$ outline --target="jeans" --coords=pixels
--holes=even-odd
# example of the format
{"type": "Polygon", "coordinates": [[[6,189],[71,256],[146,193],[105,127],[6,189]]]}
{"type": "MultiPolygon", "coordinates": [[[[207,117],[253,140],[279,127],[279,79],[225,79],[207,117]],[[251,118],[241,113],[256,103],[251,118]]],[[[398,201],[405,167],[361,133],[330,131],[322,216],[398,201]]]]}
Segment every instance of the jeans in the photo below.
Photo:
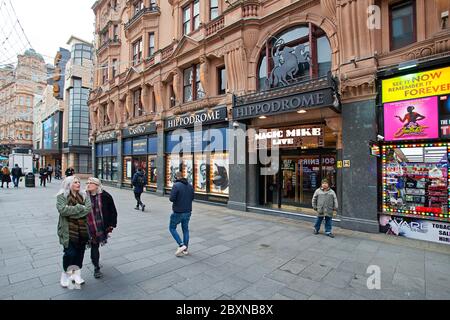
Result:
{"type": "Polygon", "coordinates": [[[19,177],[16,176],[12,176],[12,180],[14,185],[14,187],[18,187],[19,183],[19,177]]]}
{"type": "Polygon", "coordinates": [[[46,176],[41,176],[40,179],[40,186],[44,185],[45,188],[46,186],[46,180],[47,180],[46,176]]]}
{"type": "Polygon", "coordinates": [[[138,209],[140,205],[142,206],[144,205],[141,200],[141,197],[142,193],[136,193],[135,191],[134,195],[135,193],[135,198],[137,202],[137,207],[138,209]]]}
{"type": "Polygon", "coordinates": [[[99,244],[97,244],[91,243],[91,260],[94,266],[94,267],[98,269],[99,267],[100,252],[99,251],[99,244]]]}
{"type": "Polygon", "coordinates": [[[52,177],[52,172],[49,172],[47,176],[47,180],[51,183],[52,177]]]}
{"type": "Polygon", "coordinates": [[[170,223],[169,230],[175,240],[180,247],[184,245],[188,248],[189,242],[189,222],[191,217],[191,213],[189,212],[187,213],[173,213],[170,218],[170,223]],[[177,231],[177,227],[181,222],[183,234],[183,240],[181,240],[180,236],[177,231]]]}
{"type": "Polygon", "coordinates": [[[67,271],[68,267],[72,266],[76,266],[80,268],[81,270],[82,266],[84,257],[85,249],[85,245],[83,244],[74,244],[73,242],[69,242],[69,247],[64,249],[63,264],[64,271],[67,271]]]}
{"type": "Polygon", "coordinates": [[[315,226],[315,230],[318,231],[320,231],[320,229],[322,222],[324,219],[325,218],[325,232],[328,234],[332,232],[332,217],[324,216],[326,217],[320,217],[320,215],[317,219],[315,226]]]}

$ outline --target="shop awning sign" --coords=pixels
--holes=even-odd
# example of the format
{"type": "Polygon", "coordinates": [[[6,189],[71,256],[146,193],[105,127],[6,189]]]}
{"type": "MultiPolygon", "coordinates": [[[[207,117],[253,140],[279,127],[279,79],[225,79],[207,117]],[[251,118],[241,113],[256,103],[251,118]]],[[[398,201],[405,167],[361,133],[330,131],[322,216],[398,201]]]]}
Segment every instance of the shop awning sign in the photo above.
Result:
{"type": "Polygon", "coordinates": [[[334,101],[334,96],[333,91],[330,87],[325,89],[309,92],[302,92],[287,96],[264,100],[259,102],[236,106],[233,109],[233,115],[234,119],[248,119],[268,115],[297,111],[300,109],[309,109],[323,107],[332,106],[334,101]]]}
{"type": "Polygon", "coordinates": [[[127,128],[123,130],[123,137],[125,138],[149,134],[156,133],[157,127],[156,129],[156,124],[155,122],[151,122],[149,123],[141,124],[133,127],[127,128]]]}

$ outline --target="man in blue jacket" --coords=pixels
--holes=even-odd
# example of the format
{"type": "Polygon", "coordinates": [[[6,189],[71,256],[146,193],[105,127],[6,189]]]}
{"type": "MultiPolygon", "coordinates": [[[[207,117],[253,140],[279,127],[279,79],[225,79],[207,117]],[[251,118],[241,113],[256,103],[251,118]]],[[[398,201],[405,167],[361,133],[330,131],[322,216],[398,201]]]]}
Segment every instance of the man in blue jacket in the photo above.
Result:
{"type": "Polygon", "coordinates": [[[169,230],[179,247],[175,254],[178,257],[188,254],[189,238],[189,223],[192,211],[192,203],[194,199],[194,189],[182,175],[181,172],[176,172],[176,180],[171,191],[170,200],[173,204],[172,206],[173,212],[170,218],[170,223],[169,230]],[[177,231],[177,227],[180,223],[182,225],[183,237],[183,241],[177,231]]]}

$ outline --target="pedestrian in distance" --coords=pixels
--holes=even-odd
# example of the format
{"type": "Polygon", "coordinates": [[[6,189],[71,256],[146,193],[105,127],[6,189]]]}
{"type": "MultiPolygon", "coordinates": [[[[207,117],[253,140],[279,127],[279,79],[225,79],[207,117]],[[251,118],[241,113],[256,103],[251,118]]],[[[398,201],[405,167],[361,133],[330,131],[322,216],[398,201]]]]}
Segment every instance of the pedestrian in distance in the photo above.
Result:
{"type": "Polygon", "coordinates": [[[68,287],[70,277],[74,280],[77,285],[81,285],[85,282],[81,277],[81,273],[86,245],[89,240],[89,235],[87,217],[92,208],[90,198],[81,188],[80,180],[76,176],[72,176],[65,179],[62,183],[62,187],[57,195],[57,199],[56,206],[59,213],[58,231],[59,243],[64,247],[63,264],[63,271],[61,277],[60,283],[62,287],[68,287]]]}
{"type": "Polygon", "coordinates": [[[48,164],[47,167],[47,178],[50,183],[51,183],[53,171],[53,168],[51,164],[48,164]]]}
{"type": "Polygon", "coordinates": [[[3,169],[3,165],[0,164],[0,182],[2,182],[3,178],[3,171],[2,173],[3,169]]]}
{"type": "Polygon", "coordinates": [[[65,174],[66,177],[69,177],[74,175],[74,169],[70,167],[66,169],[65,174]]]}
{"type": "Polygon", "coordinates": [[[144,186],[146,185],[146,178],[145,174],[141,168],[138,168],[137,172],[134,175],[132,179],[132,184],[134,188],[134,193],[137,204],[135,208],[136,210],[140,210],[140,207],[142,207],[142,212],[144,212],[146,207],[141,200],[141,196],[144,190],[144,186]]]}
{"type": "Polygon", "coordinates": [[[57,166],[56,164],[55,171],[55,179],[57,180],[61,180],[61,168],[59,164],[57,166]]]}
{"type": "Polygon", "coordinates": [[[15,167],[11,170],[11,174],[14,186],[14,188],[18,188],[19,186],[19,179],[23,176],[22,170],[17,163],[16,165],[15,163],[15,167]]]}
{"type": "Polygon", "coordinates": [[[40,183],[41,188],[42,186],[46,187],[47,175],[47,169],[44,167],[42,167],[39,169],[40,183]]]}
{"type": "Polygon", "coordinates": [[[89,178],[87,182],[87,187],[86,189],[87,193],[90,197],[92,208],[87,218],[90,239],[88,245],[91,251],[91,260],[94,266],[94,276],[96,279],[104,277],[100,269],[101,267],[99,262],[100,256],[99,247],[106,244],[109,235],[117,225],[117,211],[112,197],[109,193],[105,191],[99,179],[95,178],[89,178]]]}
{"type": "Polygon", "coordinates": [[[2,182],[1,186],[2,188],[4,187],[4,183],[6,183],[7,187],[8,189],[9,187],[9,183],[11,183],[11,177],[10,175],[11,173],[8,167],[6,166],[5,165],[2,169],[2,182]]]}
{"type": "Polygon", "coordinates": [[[334,234],[332,232],[332,221],[334,213],[338,210],[338,202],[337,197],[334,191],[330,188],[328,179],[323,179],[321,184],[321,188],[316,190],[313,197],[312,202],[313,209],[317,212],[318,216],[314,228],[314,234],[319,234],[322,222],[325,218],[325,232],[328,237],[334,238],[334,234]]]}
{"type": "Polygon", "coordinates": [[[170,217],[169,231],[179,246],[175,254],[178,257],[185,255],[188,255],[189,241],[189,224],[192,212],[192,203],[194,199],[194,187],[183,177],[181,172],[176,172],[176,180],[172,188],[170,196],[170,200],[172,203],[172,208],[173,212],[170,217]],[[177,231],[177,228],[180,223],[182,227],[183,241],[177,231]]]}

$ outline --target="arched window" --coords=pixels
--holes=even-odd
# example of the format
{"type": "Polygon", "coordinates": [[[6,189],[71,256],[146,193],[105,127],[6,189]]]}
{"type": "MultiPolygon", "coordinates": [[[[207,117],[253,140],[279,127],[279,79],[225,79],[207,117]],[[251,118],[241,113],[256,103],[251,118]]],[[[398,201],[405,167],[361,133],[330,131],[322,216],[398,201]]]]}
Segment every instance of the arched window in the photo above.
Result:
{"type": "Polygon", "coordinates": [[[269,38],[262,50],[258,66],[258,74],[259,90],[265,90],[271,88],[290,84],[295,82],[308,80],[320,77],[326,76],[331,69],[331,47],[325,32],[321,29],[311,24],[296,26],[286,30],[275,36],[269,38]]]}

